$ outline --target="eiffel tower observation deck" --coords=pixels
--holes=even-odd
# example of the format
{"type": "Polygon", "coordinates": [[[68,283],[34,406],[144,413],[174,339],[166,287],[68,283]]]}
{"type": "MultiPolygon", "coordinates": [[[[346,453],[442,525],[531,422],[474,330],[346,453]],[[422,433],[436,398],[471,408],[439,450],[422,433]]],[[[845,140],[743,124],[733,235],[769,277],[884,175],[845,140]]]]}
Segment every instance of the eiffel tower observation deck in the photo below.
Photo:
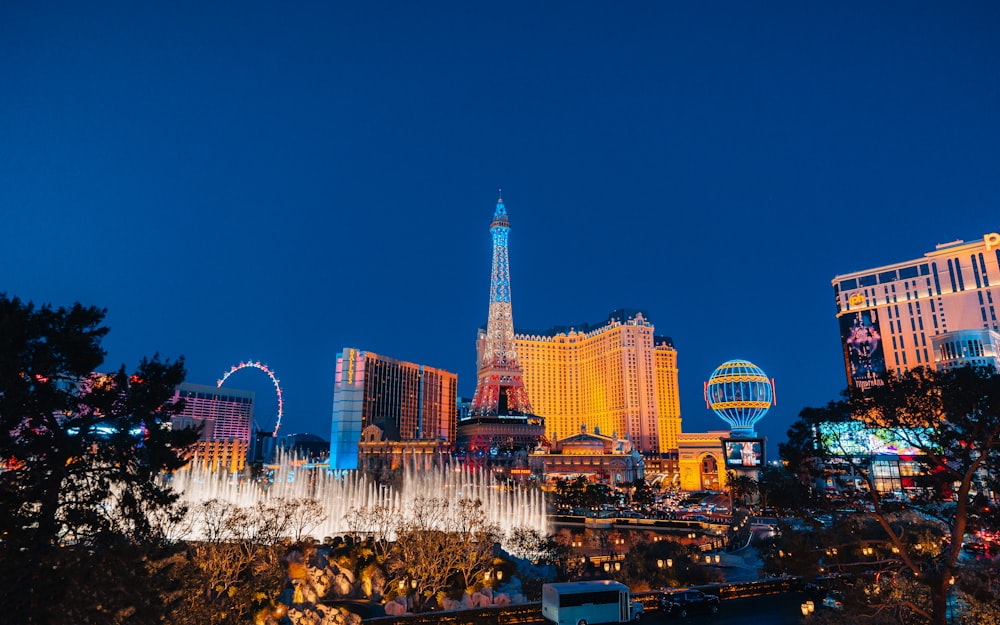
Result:
{"type": "Polygon", "coordinates": [[[459,423],[458,443],[461,449],[502,449],[531,448],[540,440],[544,440],[544,421],[534,414],[523,381],[523,374],[517,358],[512,315],[508,244],[510,228],[507,212],[501,196],[498,200],[490,229],[493,245],[493,253],[489,313],[485,331],[481,330],[478,342],[479,362],[477,387],[470,407],[469,417],[459,423]]]}

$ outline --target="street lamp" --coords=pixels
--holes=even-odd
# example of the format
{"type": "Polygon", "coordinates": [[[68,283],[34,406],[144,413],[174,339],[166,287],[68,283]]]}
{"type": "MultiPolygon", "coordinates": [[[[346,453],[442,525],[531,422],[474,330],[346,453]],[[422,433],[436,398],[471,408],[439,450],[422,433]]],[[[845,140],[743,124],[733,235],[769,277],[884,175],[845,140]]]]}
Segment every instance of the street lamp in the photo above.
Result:
{"type": "Polygon", "coordinates": [[[953,622],[953,617],[955,608],[952,597],[953,597],[953,589],[955,582],[955,577],[953,576],[949,578],[949,583],[946,601],[946,613],[949,624],[953,622]]]}
{"type": "Polygon", "coordinates": [[[670,558],[669,557],[666,561],[666,564],[668,568],[672,568],[673,564],[673,560],[670,558]]]}
{"type": "Polygon", "coordinates": [[[658,559],[657,562],[657,566],[660,570],[661,569],[664,567],[664,560],[662,559],[658,559]]]}

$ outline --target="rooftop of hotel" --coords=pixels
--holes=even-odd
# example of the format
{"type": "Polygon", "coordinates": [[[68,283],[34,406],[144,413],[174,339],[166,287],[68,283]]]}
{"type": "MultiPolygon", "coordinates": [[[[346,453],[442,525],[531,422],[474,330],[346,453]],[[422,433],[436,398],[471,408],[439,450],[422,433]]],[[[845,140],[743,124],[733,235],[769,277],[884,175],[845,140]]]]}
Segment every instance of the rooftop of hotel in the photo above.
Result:
{"type": "MultiPolygon", "coordinates": [[[[614,310],[608,315],[607,319],[592,323],[586,322],[573,325],[557,325],[545,330],[515,329],[515,333],[520,336],[554,337],[576,333],[580,334],[591,335],[604,331],[611,327],[622,325],[641,325],[653,327],[647,310],[623,308],[614,310]]],[[[671,337],[662,335],[654,335],[654,345],[666,344],[673,347],[673,341],[671,337]]]]}

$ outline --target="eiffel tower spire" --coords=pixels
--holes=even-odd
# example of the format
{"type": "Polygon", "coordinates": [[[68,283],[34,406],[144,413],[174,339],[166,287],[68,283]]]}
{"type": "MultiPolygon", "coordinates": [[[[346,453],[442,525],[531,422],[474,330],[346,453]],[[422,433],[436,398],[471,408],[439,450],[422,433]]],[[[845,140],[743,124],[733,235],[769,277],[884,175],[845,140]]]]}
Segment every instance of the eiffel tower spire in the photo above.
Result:
{"type": "Polygon", "coordinates": [[[532,408],[523,384],[522,371],[517,358],[512,317],[508,252],[508,241],[510,229],[508,217],[501,195],[498,199],[492,224],[490,228],[493,244],[493,253],[489,313],[476,390],[471,405],[470,416],[486,417],[503,415],[532,414],[532,408]]]}

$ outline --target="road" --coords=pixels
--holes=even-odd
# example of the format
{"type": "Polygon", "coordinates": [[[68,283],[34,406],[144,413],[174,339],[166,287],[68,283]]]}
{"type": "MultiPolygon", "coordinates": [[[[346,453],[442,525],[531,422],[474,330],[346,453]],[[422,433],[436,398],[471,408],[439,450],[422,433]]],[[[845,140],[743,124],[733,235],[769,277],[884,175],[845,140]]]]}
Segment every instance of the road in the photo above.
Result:
{"type": "Polygon", "coordinates": [[[695,625],[800,625],[802,618],[800,606],[806,599],[799,593],[784,594],[723,601],[718,615],[693,615],[684,620],[666,617],[655,612],[648,613],[642,622],[648,624],[688,623],[695,625]]]}
{"type": "MultiPolygon", "coordinates": [[[[801,605],[807,599],[798,592],[722,601],[718,615],[692,615],[685,619],[673,618],[652,610],[645,614],[642,620],[643,625],[677,625],[682,624],[689,625],[802,625],[801,605]]],[[[531,619],[517,621],[534,625],[553,625],[549,622],[534,615],[531,619]]]]}

